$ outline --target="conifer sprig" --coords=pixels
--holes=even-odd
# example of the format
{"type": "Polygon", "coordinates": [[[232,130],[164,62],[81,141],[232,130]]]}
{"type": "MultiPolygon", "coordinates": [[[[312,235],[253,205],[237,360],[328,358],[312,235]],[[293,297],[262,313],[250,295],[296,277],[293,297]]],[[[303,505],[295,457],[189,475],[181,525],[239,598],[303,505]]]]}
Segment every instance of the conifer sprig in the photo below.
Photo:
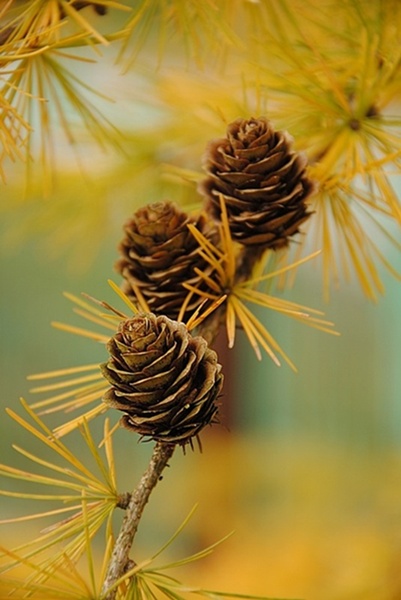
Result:
{"type": "MultiPolygon", "coordinates": [[[[309,155],[311,177],[317,181],[319,192],[311,199],[315,217],[306,223],[304,241],[322,249],[322,271],[324,292],[328,299],[333,281],[336,286],[343,275],[348,280],[356,278],[365,294],[373,300],[384,290],[378,266],[383,260],[380,250],[365,231],[366,211],[368,220],[380,222],[384,211],[391,217],[386,221],[401,224],[401,209],[398,195],[393,186],[393,176],[400,168],[401,120],[396,107],[401,89],[401,57],[397,29],[393,24],[401,15],[399,5],[371,3],[368,9],[361,10],[361,3],[350,0],[343,3],[336,14],[336,26],[331,28],[333,4],[329,3],[313,12],[313,2],[306,3],[301,14],[295,13],[289,2],[272,2],[265,6],[266,16],[264,23],[269,23],[269,45],[260,40],[260,71],[258,78],[275,98],[270,117],[280,126],[284,124],[294,137],[298,147],[309,155]],[[263,61],[263,52],[268,48],[270,61],[263,61]]],[[[295,249],[295,257],[301,256],[301,247],[295,249]]],[[[290,253],[289,261],[294,260],[294,253],[290,253]]]]}
{"type": "Polygon", "coordinates": [[[32,423],[11,410],[7,411],[10,417],[28,433],[38,439],[53,455],[53,459],[44,459],[15,445],[15,450],[35,465],[39,465],[48,474],[35,473],[34,467],[27,470],[0,465],[0,476],[27,482],[36,488],[29,492],[0,491],[1,495],[17,498],[26,501],[50,501],[56,504],[56,508],[37,513],[2,520],[1,523],[15,523],[43,519],[52,519],[53,523],[41,531],[33,540],[21,543],[10,552],[4,551],[9,560],[3,560],[0,569],[0,573],[7,573],[22,564],[34,564],[38,565],[27,579],[26,584],[41,585],[68,561],[76,562],[81,555],[87,551],[88,540],[92,539],[103,525],[110,520],[115,508],[123,501],[116,488],[115,463],[108,419],[105,420],[104,429],[105,458],[102,457],[84,419],[80,423],[79,427],[83,440],[95,467],[86,464],[60,440],[56,439],[52,432],[28,405],[23,400],[22,405],[32,423]],[[57,549],[61,541],[64,545],[61,551],[57,549]],[[37,491],[44,487],[50,492],[37,491]],[[62,517],[58,522],[53,520],[62,517]]]}
{"type": "Polygon", "coordinates": [[[200,290],[188,284],[184,284],[191,294],[199,294],[207,300],[216,302],[224,297],[225,321],[229,348],[233,347],[235,342],[237,323],[242,327],[258,359],[262,359],[261,348],[267,353],[276,365],[280,365],[278,354],[282,357],[292,369],[296,370],[295,365],[282,349],[253,311],[247,306],[249,303],[277,311],[311,326],[336,335],[339,335],[333,328],[333,323],[313,315],[322,315],[322,312],[270,295],[258,289],[258,285],[269,279],[280,276],[319,254],[319,252],[300,261],[256,278],[249,274],[245,277],[241,276],[238,280],[237,266],[241,263],[237,245],[232,241],[226,212],[223,200],[221,198],[221,217],[220,236],[221,248],[216,247],[195,228],[189,225],[190,230],[198,242],[206,262],[212,267],[212,272],[203,274],[198,270],[198,275],[204,279],[209,290],[200,290]]]}

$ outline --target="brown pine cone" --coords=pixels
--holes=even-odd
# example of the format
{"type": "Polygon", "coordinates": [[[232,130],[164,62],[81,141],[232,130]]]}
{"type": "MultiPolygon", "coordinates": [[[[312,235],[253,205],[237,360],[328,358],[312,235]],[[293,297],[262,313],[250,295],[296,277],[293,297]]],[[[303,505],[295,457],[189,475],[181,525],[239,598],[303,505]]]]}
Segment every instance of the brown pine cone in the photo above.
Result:
{"type": "MultiPolygon", "coordinates": [[[[203,271],[208,270],[208,265],[199,254],[199,245],[186,225],[192,223],[202,231],[206,230],[204,218],[192,219],[171,202],[159,202],[140,208],[124,226],[125,236],[119,247],[121,258],[116,264],[116,269],[125,279],[122,289],[126,295],[134,301],[137,300],[133,285],[138,286],[152,312],[165,315],[176,320],[181,307],[189,292],[181,285],[186,282],[198,287],[202,285],[193,268],[198,267],[203,271]]],[[[191,315],[196,307],[201,303],[202,299],[198,294],[187,308],[186,316],[191,315]]]]}
{"type": "Polygon", "coordinates": [[[214,421],[217,410],[216,400],[222,388],[223,377],[216,353],[210,349],[203,337],[192,337],[184,324],[173,321],[164,316],[156,316],[150,313],[143,313],[120,323],[119,329],[115,336],[111,338],[107,345],[110,356],[109,360],[101,366],[103,374],[112,386],[104,396],[105,403],[125,413],[121,420],[123,425],[143,436],[167,443],[185,445],[207,425],[214,421]]]}
{"type": "Polygon", "coordinates": [[[214,218],[221,219],[220,196],[222,194],[227,210],[232,238],[245,245],[256,245],[274,249],[278,249],[288,245],[290,237],[299,231],[299,227],[310,215],[306,202],[314,187],[305,174],[306,158],[291,149],[292,140],[287,132],[275,131],[272,125],[265,117],[247,119],[239,118],[228,126],[226,138],[210,141],[204,159],[204,167],[208,176],[200,183],[200,190],[207,198],[207,210],[214,218]]]}

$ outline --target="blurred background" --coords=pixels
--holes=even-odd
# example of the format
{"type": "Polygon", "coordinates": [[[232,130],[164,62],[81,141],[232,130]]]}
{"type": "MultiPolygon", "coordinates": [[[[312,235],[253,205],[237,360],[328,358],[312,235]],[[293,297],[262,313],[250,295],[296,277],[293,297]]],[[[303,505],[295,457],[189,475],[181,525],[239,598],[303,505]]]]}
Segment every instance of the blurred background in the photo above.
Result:
{"type": "MultiPolygon", "coordinates": [[[[329,320],[334,321],[341,337],[328,336],[271,312],[258,314],[297,366],[298,374],[285,365],[278,369],[265,355],[260,363],[240,333],[234,350],[226,350],[224,333],[217,345],[226,376],[220,423],[202,435],[203,452],[177,453],[146,510],[137,541],[137,552],[144,558],[165,542],[197,502],[198,509],[171,553],[177,557],[200,549],[234,532],[212,555],[180,572],[181,580],[211,589],[276,597],[315,600],[401,600],[401,283],[384,270],[381,274],[385,290],[376,303],[366,298],[353,278],[332,291],[328,302],[323,297],[320,268],[312,261],[300,269],[293,288],[273,293],[324,311],[329,320]]],[[[77,125],[78,136],[82,133],[81,158],[77,163],[70,148],[56,135],[57,165],[55,181],[46,193],[35,180],[26,192],[24,164],[12,164],[1,194],[1,380],[0,461],[26,468],[28,463],[10,447],[14,443],[36,452],[39,446],[3,412],[7,406],[19,411],[19,397],[32,401],[28,374],[105,360],[104,347],[50,327],[53,320],[82,325],[62,292],[85,293],[116,305],[115,296],[107,284],[108,277],[119,283],[113,268],[124,221],[142,204],[168,198],[190,208],[199,202],[190,172],[200,172],[202,151],[210,138],[223,136],[225,127],[217,111],[220,86],[210,104],[204,100],[214,77],[221,82],[222,77],[185,68],[174,50],[175,63],[155,65],[151,34],[137,64],[124,76],[115,69],[112,55],[99,68],[81,64],[82,76],[93,85],[107,79],[107,89],[116,99],[115,104],[102,103],[102,110],[125,132],[125,156],[99,151],[77,125]],[[200,102],[192,100],[202,90],[200,102]]],[[[146,465],[151,447],[122,429],[114,436],[121,490],[131,489],[146,465]]],[[[0,497],[2,518],[26,512],[23,502],[0,497]]],[[[401,271],[401,254],[385,238],[379,247],[393,267],[401,271]]],[[[225,99],[224,120],[244,115],[246,104],[225,99]]],[[[3,527],[0,542],[14,543],[15,528],[3,527]]],[[[80,437],[73,432],[64,441],[76,448],[80,437]]],[[[18,483],[4,479],[0,487],[20,490],[18,483]]],[[[399,175],[392,178],[398,196],[401,192],[399,175]]],[[[399,240],[399,231],[394,224],[393,233],[399,240]]],[[[57,416],[47,422],[60,423],[57,416]]],[[[99,435],[102,426],[93,424],[99,435]]]]}

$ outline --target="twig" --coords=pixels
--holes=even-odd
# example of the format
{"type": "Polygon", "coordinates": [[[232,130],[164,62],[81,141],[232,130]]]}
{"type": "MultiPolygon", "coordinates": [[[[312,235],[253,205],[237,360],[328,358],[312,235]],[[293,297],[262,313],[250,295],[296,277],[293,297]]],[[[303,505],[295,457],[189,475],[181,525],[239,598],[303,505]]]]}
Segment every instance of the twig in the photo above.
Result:
{"type": "Polygon", "coordinates": [[[102,598],[104,594],[104,600],[115,600],[117,592],[117,586],[110,590],[110,589],[124,573],[129,565],[129,553],[145,506],[153,489],[159,480],[162,472],[166,466],[174,451],[175,445],[157,442],[154,448],[152,456],[148,466],[137,486],[133,492],[125,514],[121,528],[115,543],[105,579],[102,588],[102,598]]]}

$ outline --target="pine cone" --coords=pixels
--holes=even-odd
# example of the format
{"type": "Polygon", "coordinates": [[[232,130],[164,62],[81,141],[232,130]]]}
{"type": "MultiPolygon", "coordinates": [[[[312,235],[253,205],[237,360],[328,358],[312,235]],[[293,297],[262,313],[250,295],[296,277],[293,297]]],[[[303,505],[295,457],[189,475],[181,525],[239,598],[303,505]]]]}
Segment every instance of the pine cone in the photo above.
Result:
{"type": "Polygon", "coordinates": [[[155,440],[184,445],[204,427],[213,422],[217,411],[216,399],[222,387],[223,377],[216,353],[210,349],[203,337],[193,337],[184,325],[165,317],[148,313],[135,316],[120,323],[118,332],[108,343],[107,347],[110,354],[109,360],[101,366],[103,374],[112,386],[104,396],[105,403],[125,413],[121,420],[123,425],[143,436],[147,436],[155,440]]]}
{"type": "Polygon", "coordinates": [[[245,120],[241,118],[228,125],[226,138],[215,140],[209,143],[204,160],[204,167],[208,175],[200,184],[200,191],[208,198],[206,210],[219,220],[221,215],[220,196],[222,194],[227,210],[232,238],[245,245],[261,245],[267,248],[277,249],[288,245],[290,236],[298,232],[300,226],[311,214],[307,209],[306,199],[313,189],[313,184],[305,175],[306,158],[290,149],[292,141],[287,132],[275,131],[268,119],[261,118],[245,120]]]}
{"type": "MultiPolygon", "coordinates": [[[[188,229],[187,224],[192,223],[202,231],[206,229],[204,218],[194,220],[170,202],[158,202],[139,209],[125,225],[124,230],[126,235],[119,247],[122,257],[116,264],[117,271],[126,279],[122,287],[125,294],[133,300],[137,300],[133,286],[138,286],[146,300],[151,311],[157,314],[163,314],[175,320],[188,293],[182,284],[186,282],[201,288],[201,280],[194,270],[196,266],[203,271],[208,270],[208,265],[199,254],[199,245],[188,229]]],[[[196,296],[187,308],[186,315],[192,313],[202,300],[201,296],[196,296]]]]}

